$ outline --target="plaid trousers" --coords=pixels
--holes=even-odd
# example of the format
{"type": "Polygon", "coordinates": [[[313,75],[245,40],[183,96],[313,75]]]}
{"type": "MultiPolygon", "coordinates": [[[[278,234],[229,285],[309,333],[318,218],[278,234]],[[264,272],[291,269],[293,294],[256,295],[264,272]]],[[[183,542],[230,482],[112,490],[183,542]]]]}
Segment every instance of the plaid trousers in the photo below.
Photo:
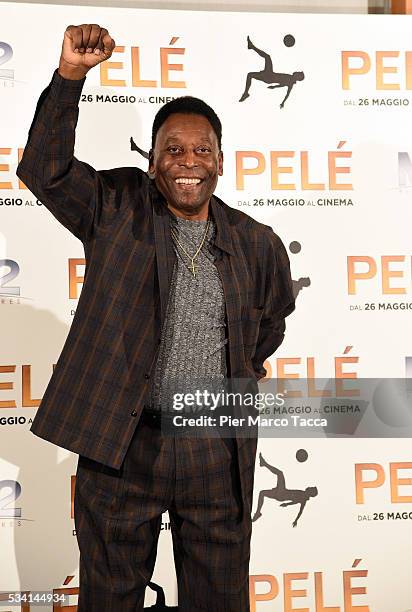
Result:
{"type": "MultiPolygon", "coordinates": [[[[251,525],[250,512],[245,512],[241,495],[236,440],[232,438],[212,438],[164,435],[160,429],[149,423],[143,412],[121,468],[117,470],[80,455],[77,468],[74,504],[75,525],[80,554],[80,583],[78,612],[138,612],[143,610],[145,590],[154,570],[162,513],[168,509],[169,514],[178,587],[179,612],[249,612],[249,568],[251,525]]],[[[251,507],[251,499],[246,507],[251,507]]]]}

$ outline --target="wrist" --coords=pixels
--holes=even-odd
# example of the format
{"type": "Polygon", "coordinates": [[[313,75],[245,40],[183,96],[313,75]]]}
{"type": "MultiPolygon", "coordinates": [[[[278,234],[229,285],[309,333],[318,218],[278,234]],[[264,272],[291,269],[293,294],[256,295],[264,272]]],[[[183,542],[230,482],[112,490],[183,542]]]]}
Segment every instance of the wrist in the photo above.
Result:
{"type": "Polygon", "coordinates": [[[59,75],[64,78],[70,80],[79,80],[83,79],[86,75],[89,69],[84,67],[79,66],[75,66],[66,62],[62,57],[60,59],[58,70],[59,75]]]}

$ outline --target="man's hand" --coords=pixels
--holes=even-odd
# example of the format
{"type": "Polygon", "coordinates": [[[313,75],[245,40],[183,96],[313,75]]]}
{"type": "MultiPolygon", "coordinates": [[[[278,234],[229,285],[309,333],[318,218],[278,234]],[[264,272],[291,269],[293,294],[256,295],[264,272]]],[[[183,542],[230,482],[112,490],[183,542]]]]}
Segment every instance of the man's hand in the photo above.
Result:
{"type": "Polygon", "coordinates": [[[115,47],[115,42],[109,34],[106,28],[102,28],[96,24],[83,24],[78,26],[71,25],[67,27],[64,36],[58,72],[64,78],[76,80],[77,79],[82,79],[92,67],[110,58],[115,47]]]}

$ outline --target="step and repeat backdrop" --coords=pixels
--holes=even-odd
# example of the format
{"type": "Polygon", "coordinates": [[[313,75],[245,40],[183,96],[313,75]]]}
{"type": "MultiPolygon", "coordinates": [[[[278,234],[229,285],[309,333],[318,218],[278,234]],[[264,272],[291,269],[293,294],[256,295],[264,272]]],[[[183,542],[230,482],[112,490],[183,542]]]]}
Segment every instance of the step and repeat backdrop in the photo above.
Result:
{"type": "MultiPolygon", "coordinates": [[[[296,311],[288,318],[285,342],[266,363],[269,377],[342,379],[412,377],[412,242],[412,49],[410,17],[187,12],[0,3],[0,593],[47,591],[71,596],[63,609],[76,610],[78,579],[78,551],[72,512],[77,456],[36,437],[28,431],[68,333],[82,287],[85,263],[82,244],[63,228],[15,175],[38,98],[57,67],[64,30],[70,24],[95,22],[107,27],[118,44],[110,60],[89,72],[80,104],[75,155],[98,169],[134,165],[146,169],[153,116],[164,102],[185,94],[198,96],[214,107],[223,124],[224,173],[216,193],[230,205],[273,227],[288,249],[297,300],[296,311]]],[[[412,452],[410,438],[398,437],[397,423],[389,423],[394,435],[383,438],[318,437],[264,438],[259,441],[255,478],[254,515],[250,576],[252,612],[411,612],[412,606],[410,567],[412,533],[412,452]],[[282,473],[293,504],[282,507],[277,499],[282,473]],[[311,492],[304,505],[295,502],[309,486],[311,492]]],[[[164,515],[153,584],[147,591],[146,606],[152,609],[175,609],[177,596],[168,514],[164,515]]],[[[0,610],[30,610],[28,606],[0,603],[0,610]]]]}

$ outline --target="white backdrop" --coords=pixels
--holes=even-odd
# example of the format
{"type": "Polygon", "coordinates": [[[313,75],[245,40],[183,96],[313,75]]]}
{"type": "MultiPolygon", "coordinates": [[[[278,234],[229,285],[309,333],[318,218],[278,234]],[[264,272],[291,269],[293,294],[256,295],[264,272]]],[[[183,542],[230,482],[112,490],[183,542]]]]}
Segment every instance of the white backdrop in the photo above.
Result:
{"type": "MultiPolygon", "coordinates": [[[[127,165],[147,166],[144,158],[130,148],[130,137],[144,150],[149,150],[152,118],[166,97],[188,94],[201,97],[214,107],[223,122],[224,174],[216,191],[226,202],[274,228],[289,250],[293,277],[299,288],[296,311],[288,318],[285,342],[267,364],[272,375],[371,377],[411,377],[407,358],[411,354],[411,162],[412,54],[410,17],[338,16],[187,12],[30,5],[0,3],[0,576],[0,591],[53,589],[78,586],[78,553],[72,515],[73,478],[77,456],[35,437],[28,429],[67,335],[81,289],[84,261],[83,245],[66,231],[18,180],[15,171],[38,98],[57,66],[64,29],[71,23],[97,22],[109,28],[118,46],[107,67],[90,71],[83,92],[75,155],[99,169],[127,165]],[[264,59],[246,45],[248,34],[255,45],[271,55],[276,73],[303,72],[305,78],[295,84],[282,110],[279,106],[286,92],[253,79],[249,98],[239,103],[248,73],[263,70],[264,59]]],[[[298,507],[281,508],[275,500],[265,500],[262,517],[254,523],[251,568],[251,612],[405,612],[412,610],[410,567],[412,500],[412,456],[409,439],[396,439],[392,439],[262,439],[258,448],[268,462],[284,471],[289,488],[318,487],[319,495],[308,502],[296,528],[291,527],[298,507]],[[308,451],[305,462],[295,458],[299,448],[308,451]]],[[[153,580],[164,587],[168,605],[175,605],[176,593],[170,534],[166,516],[153,580]]],[[[257,463],[254,507],[260,490],[275,487],[275,477],[257,463]]],[[[147,592],[147,605],[154,603],[153,593],[147,592]]]]}

